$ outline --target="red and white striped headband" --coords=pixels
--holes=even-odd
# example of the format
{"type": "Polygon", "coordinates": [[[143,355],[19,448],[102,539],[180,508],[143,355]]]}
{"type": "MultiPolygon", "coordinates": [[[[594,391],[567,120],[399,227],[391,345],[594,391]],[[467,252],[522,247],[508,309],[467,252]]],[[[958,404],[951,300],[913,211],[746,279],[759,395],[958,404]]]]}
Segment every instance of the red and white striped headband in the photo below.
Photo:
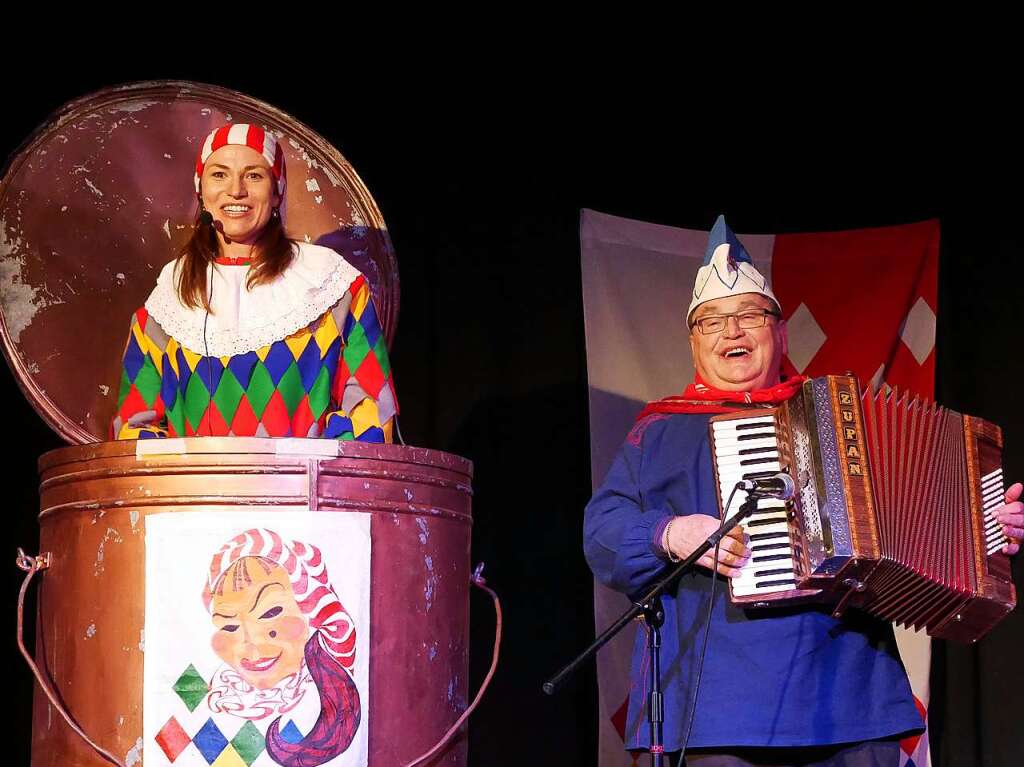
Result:
{"type": "Polygon", "coordinates": [[[203,600],[207,610],[212,610],[212,596],[227,571],[242,557],[260,557],[280,565],[287,573],[297,603],[301,611],[308,616],[311,629],[319,631],[324,648],[350,672],[355,662],[356,632],[354,622],[341,603],[329,581],[327,570],[320,550],[315,546],[297,541],[285,542],[278,533],[264,528],[247,530],[225,543],[212,559],[208,580],[203,592],[203,600]]]}
{"type": "Polygon", "coordinates": [[[200,194],[200,182],[205,164],[211,155],[223,146],[231,145],[248,146],[261,154],[267,162],[276,182],[278,195],[283,196],[286,183],[286,168],[283,149],[271,133],[256,125],[242,123],[222,126],[211,132],[206,138],[197,157],[194,180],[196,193],[200,194]]]}

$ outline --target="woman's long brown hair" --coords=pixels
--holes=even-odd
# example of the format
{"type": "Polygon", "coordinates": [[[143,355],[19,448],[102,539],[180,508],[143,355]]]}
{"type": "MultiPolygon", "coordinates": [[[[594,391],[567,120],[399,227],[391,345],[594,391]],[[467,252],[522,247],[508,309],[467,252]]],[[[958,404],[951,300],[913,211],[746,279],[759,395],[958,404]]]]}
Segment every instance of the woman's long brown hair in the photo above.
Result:
{"type": "MultiPolygon", "coordinates": [[[[200,222],[202,208],[197,213],[194,231],[179,253],[175,268],[176,288],[179,299],[184,306],[191,308],[202,308],[212,313],[207,286],[207,268],[220,254],[220,246],[214,226],[200,222]]],[[[275,211],[252,247],[254,265],[250,269],[246,283],[247,288],[270,282],[285,271],[297,252],[297,243],[286,236],[280,217],[275,211]]]]}

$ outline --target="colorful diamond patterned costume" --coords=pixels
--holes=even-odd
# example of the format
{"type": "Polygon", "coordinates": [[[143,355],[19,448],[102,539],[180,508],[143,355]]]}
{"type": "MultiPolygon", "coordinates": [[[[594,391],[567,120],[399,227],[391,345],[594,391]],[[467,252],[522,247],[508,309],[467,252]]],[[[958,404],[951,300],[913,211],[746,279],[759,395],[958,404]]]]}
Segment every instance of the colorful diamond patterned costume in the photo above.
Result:
{"type": "Polygon", "coordinates": [[[208,278],[212,293],[211,314],[180,305],[174,289],[174,261],[165,267],[147,304],[134,314],[124,356],[117,414],[111,428],[116,440],[195,436],[319,437],[390,443],[393,417],[398,411],[385,340],[366,279],[340,256],[326,248],[301,243],[291,267],[272,283],[248,288],[245,283],[248,266],[211,266],[208,278]]]}

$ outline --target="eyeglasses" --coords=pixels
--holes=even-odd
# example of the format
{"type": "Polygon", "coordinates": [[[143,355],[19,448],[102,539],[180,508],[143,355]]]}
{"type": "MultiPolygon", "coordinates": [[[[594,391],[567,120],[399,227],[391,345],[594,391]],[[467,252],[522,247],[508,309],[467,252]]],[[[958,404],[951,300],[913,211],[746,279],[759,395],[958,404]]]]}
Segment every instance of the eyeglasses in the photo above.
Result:
{"type": "Polygon", "coordinates": [[[722,332],[727,326],[730,316],[736,319],[738,327],[742,329],[751,329],[765,326],[767,316],[779,318],[779,314],[769,310],[747,310],[742,312],[717,315],[707,315],[696,320],[690,327],[698,327],[701,333],[707,335],[722,332]]]}

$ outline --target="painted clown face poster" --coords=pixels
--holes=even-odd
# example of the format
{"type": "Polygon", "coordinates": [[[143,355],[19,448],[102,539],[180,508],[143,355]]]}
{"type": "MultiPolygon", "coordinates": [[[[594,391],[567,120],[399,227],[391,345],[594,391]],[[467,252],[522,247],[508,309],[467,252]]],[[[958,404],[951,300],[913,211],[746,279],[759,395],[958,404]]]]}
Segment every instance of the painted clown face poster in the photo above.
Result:
{"type": "Polygon", "coordinates": [[[144,756],[147,767],[172,764],[176,767],[313,767],[363,767],[367,764],[370,562],[370,517],[359,513],[268,512],[165,513],[146,516],[146,598],[144,690],[144,756]]]}

